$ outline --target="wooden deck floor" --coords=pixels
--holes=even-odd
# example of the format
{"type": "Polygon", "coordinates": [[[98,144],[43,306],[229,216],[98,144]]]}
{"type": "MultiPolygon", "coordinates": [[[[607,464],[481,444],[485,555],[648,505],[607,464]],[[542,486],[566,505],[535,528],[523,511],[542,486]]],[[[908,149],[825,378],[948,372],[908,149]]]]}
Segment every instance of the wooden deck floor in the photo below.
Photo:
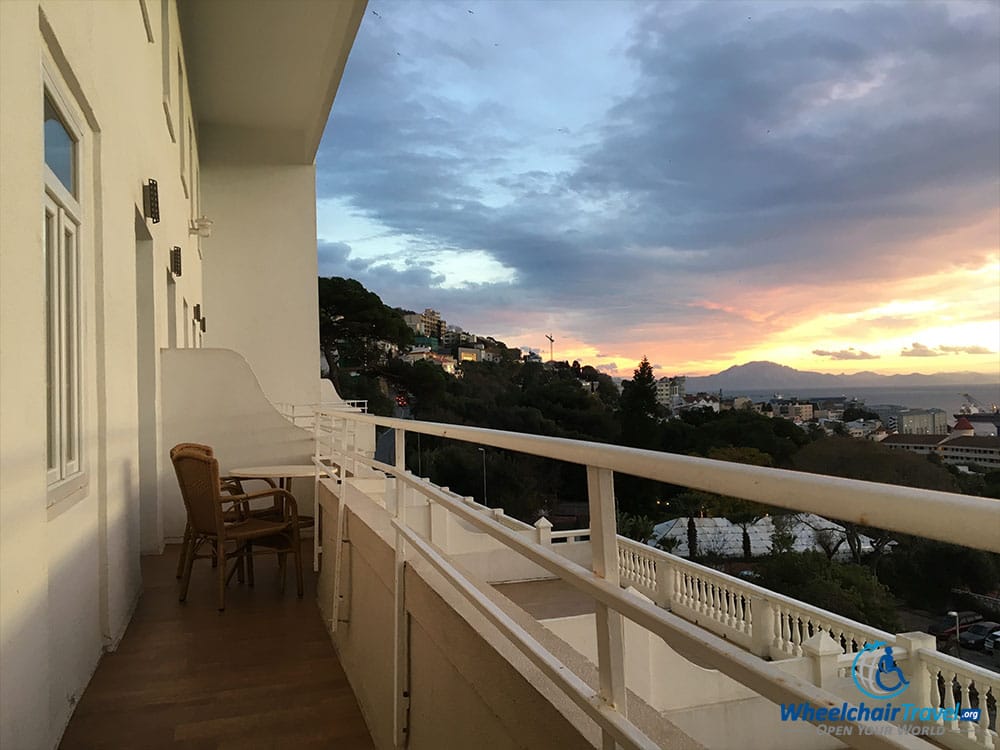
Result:
{"type": "Polygon", "coordinates": [[[307,582],[305,598],[296,598],[292,570],[283,595],[277,585],[277,565],[271,556],[256,559],[256,588],[229,584],[226,613],[217,613],[211,570],[206,560],[196,563],[186,604],[179,604],[174,573],[179,547],[168,547],[164,555],[143,558],[144,595],[117,651],[104,656],[59,745],[62,750],[123,750],[131,748],[244,748],[335,748],[339,750],[374,747],[359,708],[322,623],[315,599],[315,579],[311,572],[311,551],[307,542],[302,546],[307,582]]]}

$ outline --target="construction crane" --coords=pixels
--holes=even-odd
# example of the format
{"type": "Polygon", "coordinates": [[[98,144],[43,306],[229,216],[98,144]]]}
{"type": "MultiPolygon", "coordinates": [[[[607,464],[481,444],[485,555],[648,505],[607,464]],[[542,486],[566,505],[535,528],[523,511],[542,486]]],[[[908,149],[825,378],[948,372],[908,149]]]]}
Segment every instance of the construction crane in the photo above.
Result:
{"type": "Polygon", "coordinates": [[[555,339],[550,335],[546,333],[546,337],[550,344],[550,362],[554,361],[553,350],[554,343],[555,339]]]}
{"type": "Polygon", "coordinates": [[[987,414],[1000,412],[1000,405],[996,404],[991,404],[989,408],[985,406],[971,395],[967,393],[962,394],[967,403],[962,407],[961,412],[968,414],[982,413],[987,414]]]}

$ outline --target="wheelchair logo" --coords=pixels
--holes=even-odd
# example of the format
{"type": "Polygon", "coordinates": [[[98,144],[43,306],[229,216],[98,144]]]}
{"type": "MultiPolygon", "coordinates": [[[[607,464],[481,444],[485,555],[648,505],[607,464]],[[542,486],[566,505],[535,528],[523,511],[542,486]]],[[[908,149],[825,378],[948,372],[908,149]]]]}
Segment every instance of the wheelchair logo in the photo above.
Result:
{"type": "Polygon", "coordinates": [[[852,667],[852,678],[856,686],[864,695],[877,700],[887,700],[904,692],[909,685],[901,669],[894,659],[892,647],[882,642],[875,642],[864,646],[855,656],[852,667]]]}

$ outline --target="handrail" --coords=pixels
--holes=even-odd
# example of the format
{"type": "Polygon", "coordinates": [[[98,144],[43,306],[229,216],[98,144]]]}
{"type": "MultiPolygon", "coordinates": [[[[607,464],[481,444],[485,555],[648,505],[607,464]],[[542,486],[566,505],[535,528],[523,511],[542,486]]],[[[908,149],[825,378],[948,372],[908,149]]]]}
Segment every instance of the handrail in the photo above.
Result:
{"type": "MultiPolygon", "coordinates": [[[[624,590],[546,547],[535,543],[454,499],[435,485],[398,468],[355,453],[344,457],[378,470],[415,489],[430,500],[439,504],[590,597],[656,635],[680,652],[698,654],[700,662],[753,689],[759,694],[775,703],[807,702],[817,707],[839,707],[841,699],[803,679],[783,670],[774,663],[766,662],[719,637],[624,590]]],[[[849,720],[844,723],[855,727],[855,739],[862,747],[926,749],[924,742],[908,735],[878,735],[879,722],[849,720]]]]}
{"type": "Polygon", "coordinates": [[[1000,553],[1000,500],[777,469],[605,444],[458,425],[451,425],[326,410],[317,413],[331,417],[485,445],[618,472],[724,495],[732,496],[799,511],[809,512],[849,522],[878,527],[1000,553]]]}
{"type": "Polygon", "coordinates": [[[619,712],[607,706],[587,683],[569,669],[512,618],[471,584],[459,571],[420,537],[407,527],[393,519],[392,525],[414,549],[418,551],[449,583],[457,588],[469,602],[508,638],[510,642],[550,679],[579,707],[603,729],[607,730],[624,746],[657,750],[658,745],[619,712]]]}

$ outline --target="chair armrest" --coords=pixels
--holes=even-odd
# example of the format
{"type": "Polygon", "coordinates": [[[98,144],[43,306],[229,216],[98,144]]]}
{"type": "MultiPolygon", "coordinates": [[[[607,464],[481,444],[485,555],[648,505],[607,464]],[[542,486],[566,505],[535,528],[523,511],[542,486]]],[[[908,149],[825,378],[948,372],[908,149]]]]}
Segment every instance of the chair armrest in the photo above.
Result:
{"type": "Polygon", "coordinates": [[[286,490],[275,488],[265,489],[240,495],[234,495],[227,497],[220,497],[220,502],[231,502],[246,503],[252,500],[265,497],[272,497],[284,499],[283,512],[285,519],[298,523],[297,503],[294,496],[286,490]]]}

